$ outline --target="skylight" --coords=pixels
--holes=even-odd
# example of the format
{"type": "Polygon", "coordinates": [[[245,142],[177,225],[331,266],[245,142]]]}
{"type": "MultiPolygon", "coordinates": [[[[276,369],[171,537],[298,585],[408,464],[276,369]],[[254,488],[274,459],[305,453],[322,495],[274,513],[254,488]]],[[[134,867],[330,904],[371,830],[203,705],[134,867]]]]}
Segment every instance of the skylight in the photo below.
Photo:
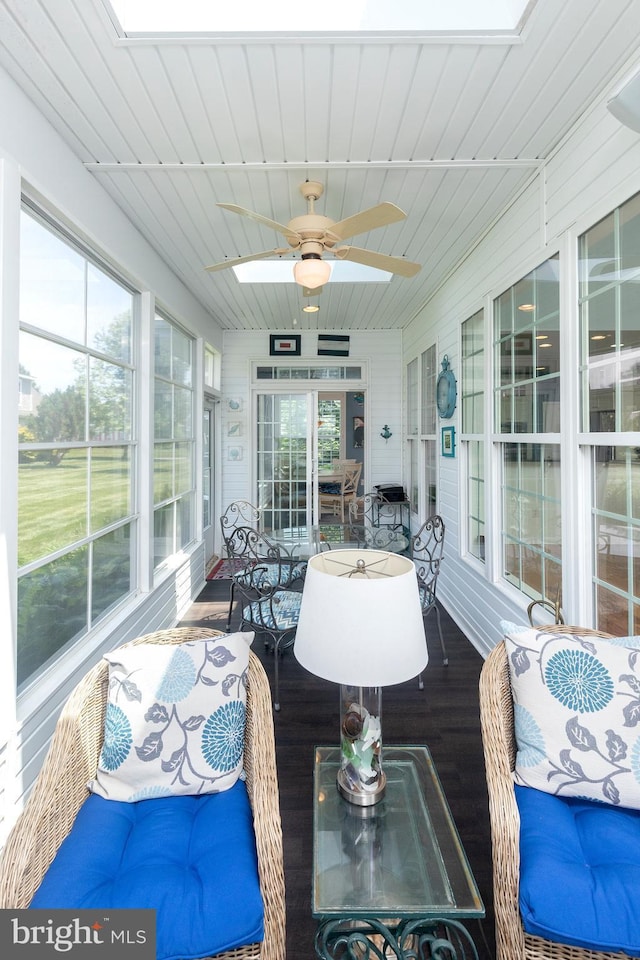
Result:
{"type": "MultiPolygon", "coordinates": [[[[240,283],[293,283],[293,266],[296,261],[279,259],[254,261],[238,265],[232,268],[237,278],[240,283]]],[[[393,277],[391,273],[360,264],[345,261],[331,260],[332,270],[330,283],[351,282],[387,282],[393,277]]]]}
{"type": "Polygon", "coordinates": [[[305,33],[386,32],[479,31],[513,30],[517,27],[529,0],[449,0],[445,4],[440,0],[347,0],[323,0],[322,4],[301,3],[297,0],[238,0],[224,4],[213,3],[209,0],[182,0],[178,3],[155,0],[109,0],[124,33],[209,33],[284,32],[305,33]]]}

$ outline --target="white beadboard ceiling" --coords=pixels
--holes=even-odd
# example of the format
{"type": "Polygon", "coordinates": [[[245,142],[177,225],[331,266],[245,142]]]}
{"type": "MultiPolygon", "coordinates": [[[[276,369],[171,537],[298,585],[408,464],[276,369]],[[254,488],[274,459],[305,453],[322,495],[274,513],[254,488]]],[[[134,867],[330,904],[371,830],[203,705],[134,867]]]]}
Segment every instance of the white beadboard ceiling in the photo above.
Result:
{"type": "Polygon", "coordinates": [[[223,329],[284,329],[296,320],[300,329],[398,329],[407,325],[529,180],[541,174],[541,167],[579,117],[640,59],[640,0],[532,0],[517,30],[510,34],[269,36],[123,37],[103,0],[0,0],[0,62],[42,111],[81,160],[223,329]],[[207,273],[204,265],[282,246],[283,238],[265,226],[217,207],[216,202],[233,202],[284,224],[307,209],[298,187],[306,179],[321,180],[326,190],[316,209],[336,221],[387,200],[406,211],[406,220],[352,239],[355,245],[421,263],[423,269],[412,280],[396,276],[388,283],[328,283],[319,299],[320,313],[304,314],[302,289],[294,284],[239,284],[231,270],[207,273]]]}

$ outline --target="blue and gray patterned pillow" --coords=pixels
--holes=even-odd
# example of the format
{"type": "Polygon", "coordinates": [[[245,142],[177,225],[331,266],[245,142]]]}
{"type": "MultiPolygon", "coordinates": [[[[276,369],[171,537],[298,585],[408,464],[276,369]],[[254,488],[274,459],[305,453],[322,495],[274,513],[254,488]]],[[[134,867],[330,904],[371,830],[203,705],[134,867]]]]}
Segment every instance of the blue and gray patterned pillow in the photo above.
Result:
{"type": "Polygon", "coordinates": [[[210,637],[177,645],[145,644],[122,647],[104,656],[109,663],[109,686],[105,720],[104,741],[95,778],[88,788],[106,799],[131,802],[154,797],[221,792],[233,786],[242,771],[249,651],[254,632],[244,632],[218,637],[210,637]]]}
{"type": "Polygon", "coordinates": [[[640,808],[640,637],[613,639],[545,632],[540,627],[506,634],[505,639],[514,703],[515,732],[517,747],[515,778],[517,783],[560,796],[575,796],[632,808],[640,808]]]}

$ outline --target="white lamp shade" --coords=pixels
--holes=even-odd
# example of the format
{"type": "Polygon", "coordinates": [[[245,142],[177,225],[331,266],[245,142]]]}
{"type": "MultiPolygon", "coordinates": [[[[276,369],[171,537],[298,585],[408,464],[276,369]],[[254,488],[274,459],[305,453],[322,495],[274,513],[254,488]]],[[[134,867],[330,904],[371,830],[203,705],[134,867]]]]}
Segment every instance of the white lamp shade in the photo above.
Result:
{"type": "Polygon", "coordinates": [[[358,686],[385,686],[405,681],[419,674],[429,662],[415,567],[411,560],[396,554],[373,550],[331,550],[312,556],[308,564],[294,649],[297,660],[313,674],[337,683],[358,686]],[[364,562],[365,573],[353,572],[364,562]]]}
{"type": "Polygon", "coordinates": [[[310,289],[314,289],[325,284],[329,280],[331,273],[331,263],[310,256],[310,258],[297,261],[294,267],[294,279],[300,285],[310,289]]]}

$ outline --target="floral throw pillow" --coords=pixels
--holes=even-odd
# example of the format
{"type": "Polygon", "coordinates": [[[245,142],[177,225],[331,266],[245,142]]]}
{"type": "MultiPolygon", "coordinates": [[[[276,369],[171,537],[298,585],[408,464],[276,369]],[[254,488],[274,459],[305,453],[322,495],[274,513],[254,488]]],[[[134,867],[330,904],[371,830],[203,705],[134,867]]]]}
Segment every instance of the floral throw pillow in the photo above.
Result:
{"type": "Polygon", "coordinates": [[[95,779],[89,783],[89,789],[107,799],[130,802],[153,797],[220,792],[234,785],[242,771],[249,650],[254,634],[246,632],[177,644],[144,644],[122,647],[104,656],[109,663],[109,684],[103,745],[95,779]]]}
{"type": "Polygon", "coordinates": [[[582,797],[625,807],[640,808],[640,637],[626,638],[619,642],[596,637],[553,633],[535,628],[508,634],[505,638],[514,704],[515,733],[517,748],[515,779],[517,783],[557,795],[582,797]]]}

